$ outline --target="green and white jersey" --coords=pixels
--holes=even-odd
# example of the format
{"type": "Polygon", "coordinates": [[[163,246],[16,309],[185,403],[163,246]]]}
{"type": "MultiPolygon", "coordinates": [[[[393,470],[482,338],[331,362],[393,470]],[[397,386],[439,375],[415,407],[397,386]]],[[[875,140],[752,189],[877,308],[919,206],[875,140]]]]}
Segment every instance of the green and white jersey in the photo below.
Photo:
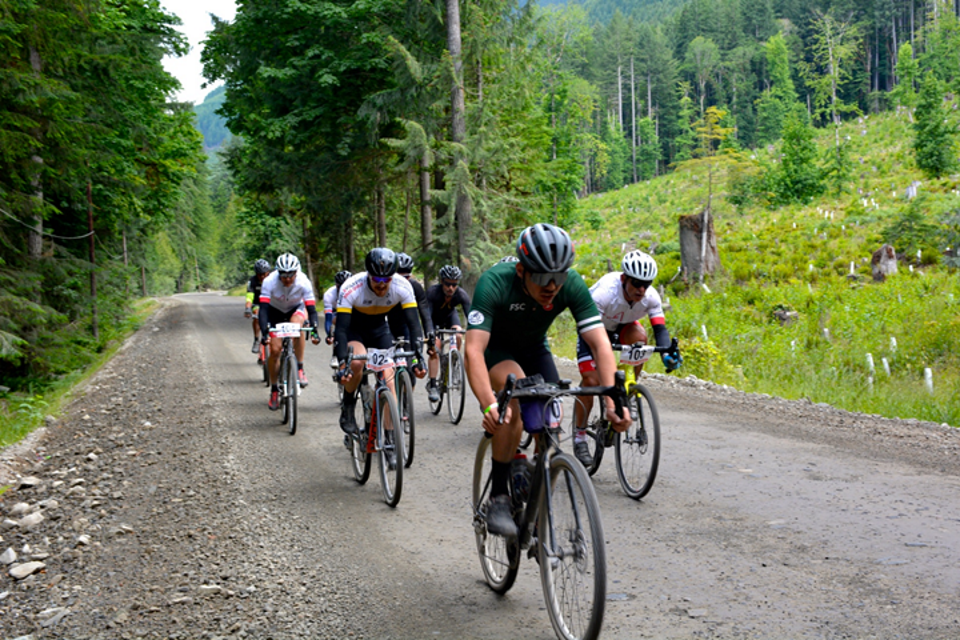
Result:
{"type": "Polygon", "coordinates": [[[512,351],[545,344],[547,331],[557,316],[569,307],[574,317],[580,335],[594,328],[602,328],[602,320],[588,288],[580,275],[575,270],[569,270],[567,280],[549,308],[544,308],[524,291],[521,280],[516,274],[514,263],[502,263],[493,266],[481,275],[473,295],[473,306],[468,316],[468,330],[477,329],[491,333],[489,347],[512,351]]]}

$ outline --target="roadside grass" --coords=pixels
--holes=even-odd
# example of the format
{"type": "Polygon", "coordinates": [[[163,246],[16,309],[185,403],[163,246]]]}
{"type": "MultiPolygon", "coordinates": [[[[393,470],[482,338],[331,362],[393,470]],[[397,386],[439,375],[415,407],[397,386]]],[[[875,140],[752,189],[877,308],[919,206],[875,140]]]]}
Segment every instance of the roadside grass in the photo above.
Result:
{"type": "MultiPolygon", "coordinates": [[[[885,114],[846,123],[841,133],[847,138],[852,170],[846,194],[824,196],[807,204],[770,209],[754,203],[737,208],[725,197],[726,179],[721,178],[713,199],[714,221],[723,270],[700,286],[679,279],[678,216],[700,211],[706,194],[706,176],[683,171],[580,201],[580,224],[572,230],[577,244],[577,267],[589,284],[611,269],[617,270],[623,252],[636,248],[654,252],[659,266],[658,289],[668,304],[667,321],[671,332],[680,338],[685,362],[678,375],[692,375],[748,391],[826,403],[849,410],[960,425],[960,276],[940,265],[939,251],[928,250],[901,260],[898,273],[883,283],[872,282],[869,258],[882,243],[882,232],[910,206],[904,191],[913,181],[919,182],[919,205],[926,221],[936,223],[944,213],[960,208],[957,176],[927,182],[914,167],[910,145],[913,135],[904,116],[885,114]],[[796,312],[796,320],[783,325],[774,312],[796,312]],[[929,391],[923,372],[932,370],[933,391],[929,391]]],[[[550,333],[556,354],[574,358],[575,332],[572,321],[562,321],[550,333]]],[[[821,131],[821,148],[832,142],[832,132],[821,131]]],[[[656,358],[647,365],[648,372],[663,371],[656,358]]],[[[770,153],[763,149],[754,155],[764,158],[770,153]]]]}
{"type": "Polygon", "coordinates": [[[126,339],[136,331],[158,306],[156,299],[144,298],[134,302],[131,313],[121,325],[113,328],[105,347],[91,364],[63,376],[42,391],[31,394],[7,393],[0,395],[0,448],[19,441],[38,427],[42,425],[47,416],[57,416],[64,405],[71,400],[74,389],[93,375],[118,351],[126,339]]]}

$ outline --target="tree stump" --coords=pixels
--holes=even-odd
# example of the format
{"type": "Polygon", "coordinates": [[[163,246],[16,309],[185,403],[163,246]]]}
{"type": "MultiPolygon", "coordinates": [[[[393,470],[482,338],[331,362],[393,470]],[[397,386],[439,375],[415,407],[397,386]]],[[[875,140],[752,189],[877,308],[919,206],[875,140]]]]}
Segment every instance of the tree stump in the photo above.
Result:
{"type": "Polygon", "coordinates": [[[886,277],[897,273],[898,267],[895,249],[890,244],[885,244],[873,253],[871,261],[872,276],[874,281],[879,282],[885,281],[886,277]]]}
{"type": "Polygon", "coordinates": [[[700,274],[712,274],[720,268],[720,262],[712,216],[709,217],[707,227],[707,247],[704,256],[703,265],[701,265],[701,252],[703,233],[703,223],[704,213],[700,213],[679,217],[679,235],[682,269],[682,276],[686,282],[693,278],[699,278],[700,274]]]}

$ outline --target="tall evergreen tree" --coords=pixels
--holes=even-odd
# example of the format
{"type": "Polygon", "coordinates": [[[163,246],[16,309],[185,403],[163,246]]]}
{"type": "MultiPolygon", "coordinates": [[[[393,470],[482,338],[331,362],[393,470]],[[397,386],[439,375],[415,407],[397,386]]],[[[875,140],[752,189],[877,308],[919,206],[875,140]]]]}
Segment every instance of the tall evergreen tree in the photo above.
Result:
{"type": "Polygon", "coordinates": [[[957,151],[956,128],[943,104],[943,87],[932,72],[928,71],[922,80],[915,115],[916,120],[913,126],[915,134],[913,145],[917,166],[930,178],[938,178],[954,169],[957,165],[957,151]]]}

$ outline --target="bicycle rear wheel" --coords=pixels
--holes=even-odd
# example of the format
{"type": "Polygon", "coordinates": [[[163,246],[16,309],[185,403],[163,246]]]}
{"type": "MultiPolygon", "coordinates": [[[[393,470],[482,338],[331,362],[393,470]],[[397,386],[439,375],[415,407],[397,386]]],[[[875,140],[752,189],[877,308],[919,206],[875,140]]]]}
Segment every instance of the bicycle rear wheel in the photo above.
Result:
{"type": "Polygon", "coordinates": [[[473,482],[473,503],[474,513],[473,522],[479,558],[485,580],[491,589],[499,594],[504,594],[513,586],[518,573],[520,558],[520,548],[516,541],[488,533],[486,527],[486,510],[490,487],[490,477],[492,469],[491,438],[481,436],[475,459],[473,482]]]}
{"type": "Polygon", "coordinates": [[[653,486],[658,469],[660,450],[660,429],[658,413],[650,393],[644,386],[636,384],[628,398],[628,406],[634,416],[634,423],[627,432],[618,434],[615,441],[616,467],[622,489],[629,497],[638,500],[645,496],[653,486]]]}
{"type": "Polygon", "coordinates": [[[604,614],[606,591],[605,543],[599,508],[593,486],[582,465],[571,455],[559,453],[550,460],[550,504],[541,504],[538,516],[538,553],[542,585],[549,616],[557,637],[566,640],[593,640],[599,636],[604,614]]]}
{"type": "Polygon", "coordinates": [[[354,416],[358,429],[357,433],[345,436],[351,453],[351,461],[354,477],[360,485],[365,484],[369,478],[372,454],[367,452],[368,429],[370,425],[364,424],[362,408],[362,403],[359,399],[354,405],[354,416]]]}
{"type": "Polygon", "coordinates": [[[290,435],[295,435],[298,421],[298,401],[299,391],[297,357],[291,353],[287,359],[285,364],[286,370],[285,376],[286,380],[284,387],[284,392],[286,396],[286,409],[288,429],[290,435]]]}
{"type": "Polygon", "coordinates": [[[396,399],[387,387],[382,387],[378,392],[378,425],[377,429],[378,444],[380,451],[380,474],[384,500],[390,507],[394,507],[399,503],[401,495],[404,463],[404,453],[403,430],[400,423],[396,399]],[[391,425],[393,442],[388,442],[388,430],[384,427],[388,419],[391,425]],[[390,466],[389,459],[391,453],[395,463],[390,466]]]}
{"type": "Polygon", "coordinates": [[[415,447],[415,419],[412,381],[406,369],[402,369],[396,379],[396,386],[398,401],[398,413],[404,436],[403,442],[404,448],[404,467],[409,468],[413,462],[415,447]]]}
{"type": "Polygon", "coordinates": [[[448,413],[452,424],[459,424],[462,417],[465,397],[465,380],[464,369],[461,355],[459,350],[450,350],[448,362],[447,379],[448,413]]]}

